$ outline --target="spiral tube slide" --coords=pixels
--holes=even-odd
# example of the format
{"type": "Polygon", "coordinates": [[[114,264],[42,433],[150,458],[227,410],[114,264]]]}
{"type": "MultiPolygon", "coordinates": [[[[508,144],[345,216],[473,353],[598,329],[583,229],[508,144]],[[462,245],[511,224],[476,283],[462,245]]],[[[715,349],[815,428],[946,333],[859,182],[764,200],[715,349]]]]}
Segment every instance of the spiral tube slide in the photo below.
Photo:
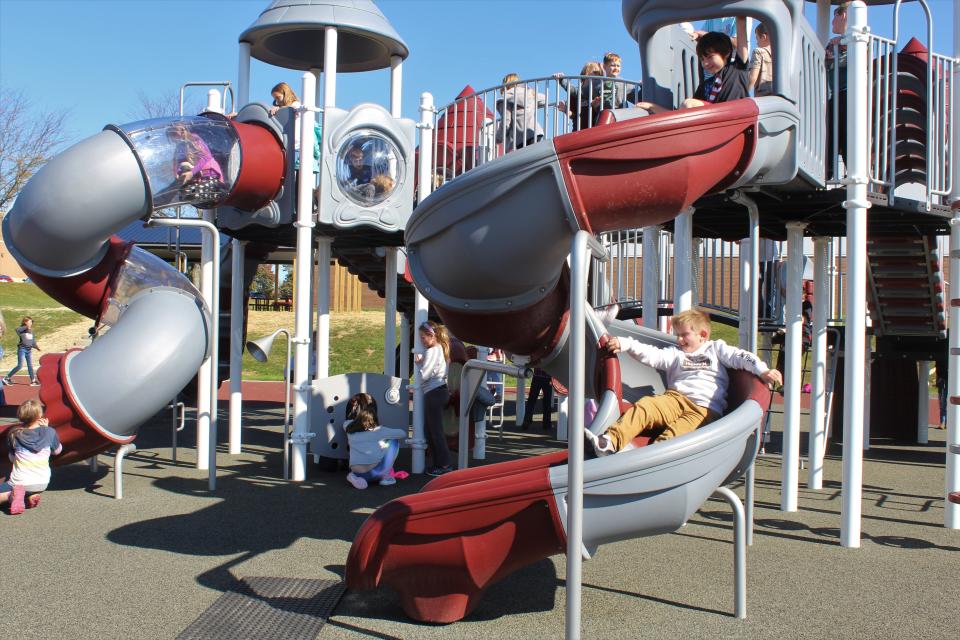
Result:
{"type": "Polygon", "coordinates": [[[43,356],[38,374],[41,384],[40,397],[65,449],[54,463],[68,464],[135,438],[138,427],[168,403],[193,377],[209,350],[211,319],[199,293],[185,276],[156,257],[111,235],[131,222],[148,216],[153,210],[185,203],[203,207],[227,204],[257,210],[279,191],[283,172],[283,148],[267,129],[214,116],[151,120],[105,130],[78,143],[50,161],[26,184],[1,227],[10,253],[41,288],[64,305],[110,328],[87,349],[43,356]]]}
{"type": "Polygon", "coordinates": [[[705,194],[719,192],[742,179],[757,149],[758,105],[752,100],[739,100],[703,108],[634,118],[561,136],[510,153],[439,188],[416,209],[405,232],[409,264],[414,283],[433,304],[454,335],[465,340],[498,347],[548,365],[565,347],[569,288],[566,261],[574,234],[582,228],[592,233],[657,224],[670,220],[705,194]]]}

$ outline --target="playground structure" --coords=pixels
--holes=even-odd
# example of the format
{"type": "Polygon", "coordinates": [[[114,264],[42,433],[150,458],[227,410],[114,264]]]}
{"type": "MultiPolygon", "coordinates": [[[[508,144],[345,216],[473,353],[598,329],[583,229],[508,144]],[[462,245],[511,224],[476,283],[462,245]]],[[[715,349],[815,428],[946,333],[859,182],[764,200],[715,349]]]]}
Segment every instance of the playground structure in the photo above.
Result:
{"type": "MultiPolygon", "coordinates": [[[[407,47],[372,3],[307,4],[275,1],[240,38],[239,105],[248,104],[249,57],[305,71],[299,124],[288,109],[273,118],[261,104],[246,105],[231,120],[215,114],[113,126],[59,155],[30,182],[3,223],[7,244],[33,280],[59,300],[111,329],[84,351],[43,357],[40,395],[67,451],[63,464],[133,440],[138,425],[162,408],[199,370],[198,459],[214,476],[218,332],[224,313],[214,275],[219,231],[231,235],[230,339],[230,451],[240,443],[239,361],[243,342],[244,243],[264,242],[297,247],[292,478],[304,480],[309,454],[343,459],[346,452],[334,406],[364,386],[328,377],[328,269],[332,256],[366,273],[387,298],[384,372],[368,385],[396,405],[405,395],[406,357],[397,371],[393,350],[395,309],[402,308],[401,354],[410,350],[410,329],[426,319],[428,302],[458,338],[508,351],[520,368],[536,363],[569,386],[571,407],[592,396],[602,402],[596,430],[619,409],[623,386],[658,379],[648,371],[625,373],[598,353],[599,338],[622,324],[605,326],[589,309],[609,303],[613,283],[596,276],[589,306],[580,256],[565,264],[581,234],[615,234],[642,226],[643,255],[658,256],[662,225],[673,225],[673,309],[694,306],[693,238],[742,238],[739,309],[746,347],[757,348],[759,236],[787,237],[785,421],[782,508],[795,511],[799,471],[799,383],[801,242],[805,234],[815,238],[814,365],[810,487],[820,488],[819,461],[823,454],[827,307],[827,239],[847,232],[846,362],[866,362],[866,208],[874,237],[951,235],[951,261],[960,269],[960,233],[949,207],[956,198],[956,60],[917,49],[895,56],[896,43],[865,32],[866,8],[852,5],[848,30],[848,114],[869,114],[849,122],[845,175],[828,144],[826,81],[823,46],[829,3],[821,1],[818,33],[805,22],[800,0],[673,4],[647,0],[624,0],[624,21],[641,47],[644,98],[674,107],[692,93],[700,78],[692,43],[676,22],[746,14],[769,25],[774,43],[774,95],[646,117],[634,108],[603,113],[597,126],[574,132],[555,104],[560,85],[544,79],[543,142],[512,150],[495,143],[497,88],[465,94],[436,114],[424,95],[417,167],[413,122],[400,118],[400,81],[407,47]],[[206,286],[199,292],[174,269],[110,237],[126,223],[179,203],[204,209],[206,286]],[[391,67],[391,109],[364,104],[347,111],[336,108],[337,72],[391,67]],[[220,171],[180,183],[174,170],[185,132],[204,142],[220,171]],[[354,146],[364,150],[394,182],[384,193],[355,190],[346,156],[354,146]],[[294,172],[293,127],[300,126],[300,148],[312,149],[316,114],[324,121],[317,214],[313,215],[313,160],[306,152],[294,172]],[[417,294],[402,302],[400,289],[414,293],[398,264],[402,245],[417,294]],[[312,381],[307,368],[313,346],[317,364],[312,381]],[[311,328],[311,299],[316,301],[318,325],[311,328]],[[316,79],[321,71],[324,84],[320,109],[316,79]],[[931,144],[950,135],[952,144],[931,144]]],[[[672,443],[583,464],[580,411],[570,412],[570,456],[454,475],[429,485],[422,494],[385,506],[359,534],[357,544],[390,560],[390,538],[370,530],[399,516],[467,506],[470,493],[503,490],[500,499],[549,502],[554,538],[540,551],[521,549],[500,567],[480,561],[487,585],[510,568],[568,547],[569,635],[574,636],[580,596],[574,586],[582,545],[674,530],[719,486],[751,468],[762,403],[745,399],[722,423],[672,443]],[[613,484],[649,469],[662,456],[689,459],[713,437],[727,448],[710,478],[674,477],[675,490],[692,493],[683,509],[649,504],[640,523],[591,510],[597,484],[613,484]],[[612,534],[593,525],[604,517],[620,528],[612,534]]],[[[875,242],[889,258],[894,277],[873,296],[874,325],[899,349],[929,356],[933,349],[915,338],[943,338],[935,295],[918,331],[917,315],[895,311],[911,305],[906,262],[918,262],[927,270],[927,298],[937,291],[926,245],[909,252],[905,242],[875,242]]],[[[843,544],[859,546],[859,456],[863,443],[865,382],[861,366],[845,368],[843,544]]],[[[643,320],[645,327],[657,328],[660,258],[643,263],[643,320]]],[[[408,606],[409,614],[449,622],[469,612],[473,602],[408,606]]],[[[422,398],[414,396],[413,471],[423,471],[422,398]]],[[[956,456],[947,455],[946,493],[960,489],[956,456]]],[[[379,571],[357,565],[353,586],[375,586],[379,571]]],[[[426,523],[424,532],[443,547],[460,545],[458,534],[440,535],[426,523]]],[[[957,407],[950,407],[947,443],[957,444],[957,407]]],[[[960,396],[956,357],[950,357],[950,394],[960,396]]],[[[401,584],[422,566],[398,564],[394,576],[401,584]]],[[[946,504],[946,526],[960,527],[958,505],[946,504]]],[[[497,541],[498,549],[513,554],[512,539],[497,541]]]]}

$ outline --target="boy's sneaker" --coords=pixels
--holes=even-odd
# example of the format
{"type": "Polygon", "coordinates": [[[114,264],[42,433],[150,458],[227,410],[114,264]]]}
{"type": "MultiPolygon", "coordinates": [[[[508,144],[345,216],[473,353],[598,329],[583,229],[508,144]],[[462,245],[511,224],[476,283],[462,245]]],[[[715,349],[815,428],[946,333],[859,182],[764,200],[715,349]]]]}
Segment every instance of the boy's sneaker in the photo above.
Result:
{"type": "Polygon", "coordinates": [[[361,490],[368,488],[368,482],[363,478],[357,475],[350,471],[346,477],[347,481],[354,487],[361,490]]]}
{"type": "Polygon", "coordinates": [[[395,485],[397,481],[394,477],[390,476],[382,477],[379,482],[380,486],[388,486],[395,485]]]}
{"type": "Polygon", "coordinates": [[[443,467],[435,467],[428,470],[426,474],[434,477],[438,477],[444,475],[453,471],[452,466],[445,466],[443,467]]]}
{"type": "Polygon", "coordinates": [[[592,445],[595,453],[599,458],[616,452],[609,438],[605,435],[597,435],[593,433],[588,429],[584,429],[584,436],[592,445]]]}
{"type": "Polygon", "coordinates": [[[36,387],[40,386],[40,382],[36,379],[35,379],[31,381],[30,386],[35,387],[36,387]]]}
{"type": "Polygon", "coordinates": [[[13,384],[12,380],[8,377],[3,377],[1,380],[3,385],[11,385],[13,384]]]}
{"type": "Polygon", "coordinates": [[[14,515],[23,514],[25,507],[24,499],[25,495],[25,485],[14,485],[11,494],[9,511],[10,515],[14,515]]]}
{"type": "Polygon", "coordinates": [[[25,505],[27,509],[37,508],[40,504],[41,494],[33,494],[27,498],[25,505]]]}

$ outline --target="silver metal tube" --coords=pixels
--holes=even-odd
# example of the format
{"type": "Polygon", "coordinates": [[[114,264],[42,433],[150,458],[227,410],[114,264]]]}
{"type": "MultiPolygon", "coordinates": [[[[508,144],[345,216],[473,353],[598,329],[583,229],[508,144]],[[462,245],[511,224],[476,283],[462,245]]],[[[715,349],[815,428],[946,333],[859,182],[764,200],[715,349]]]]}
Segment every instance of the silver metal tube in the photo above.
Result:
{"type": "Polygon", "coordinates": [[[743,506],[735,493],[726,487],[718,487],[715,492],[723,497],[732,509],[734,518],[734,552],[735,586],[735,616],[739,619],[745,619],[746,615],[746,553],[745,516],[743,506]]]}
{"type": "MultiPolygon", "coordinates": [[[[584,417],[582,410],[575,410],[568,419],[568,501],[566,595],[566,639],[577,640],[581,637],[581,618],[583,531],[583,442],[584,417]]],[[[573,407],[583,407],[585,400],[585,331],[586,313],[585,308],[587,275],[590,254],[598,258],[604,257],[603,248],[595,238],[585,231],[580,231],[574,236],[570,258],[571,263],[569,399],[573,407]]]]}
{"type": "Polygon", "coordinates": [[[153,218],[148,221],[148,226],[189,226],[201,228],[210,235],[213,255],[212,262],[212,292],[209,303],[211,308],[210,344],[209,348],[211,368],[209,379],[209,438],[207,443],[208,463],[208,486],[210,491],[216,490],[216,453],[217,431],[217,391],[219,386],[217,372],[219,341],[219,300],[220,278],[220,234],[218,228],[208,220],[186,219],[153,218]]]}

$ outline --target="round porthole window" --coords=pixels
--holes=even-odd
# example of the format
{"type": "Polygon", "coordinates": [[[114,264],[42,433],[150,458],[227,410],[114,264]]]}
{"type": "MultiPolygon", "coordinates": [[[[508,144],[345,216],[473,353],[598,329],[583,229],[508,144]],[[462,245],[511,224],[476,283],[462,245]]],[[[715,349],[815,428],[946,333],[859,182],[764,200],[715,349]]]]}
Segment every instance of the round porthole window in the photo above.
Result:
{"type": "Polygon", "coordinates": [[[399,189],[404,179],[403,171],[404,165],[403,159],[396,145],[382,133],[371,129],[358,129],[347,136],[341,144],[337,158],[337,183],[340,190],[354,203],[363,207],[371,207],[383,202],[399,189]]]}

